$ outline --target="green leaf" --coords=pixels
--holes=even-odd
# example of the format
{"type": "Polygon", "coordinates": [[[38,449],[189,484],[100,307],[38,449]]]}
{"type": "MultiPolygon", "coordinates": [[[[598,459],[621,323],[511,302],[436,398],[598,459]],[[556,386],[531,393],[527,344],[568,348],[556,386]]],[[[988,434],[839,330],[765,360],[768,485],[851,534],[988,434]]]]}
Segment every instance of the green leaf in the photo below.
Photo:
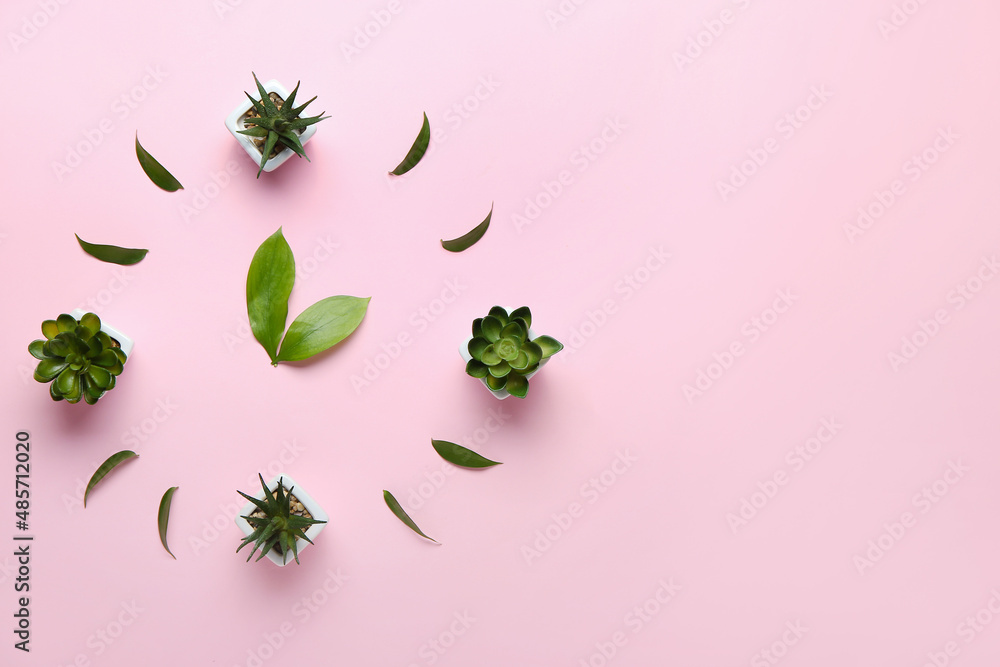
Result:
{"type": "Polygon", "coordinates": [[[84,507],[86,507],[87,498],[91,490],[108,474],[119,465],[125,461],[133,458],[137,458],[138,455],[128,449],[117,453],[108,458],[97,470],[91,478],[86,488],[84,496],[84,507]]]}
{"type": "Polygon", "coordinates": [[[94,244],[84,241],[76,234],[77,240],[84,251],[94,257],[102,261],[115,264],[127,266],[136,264],[142,260],[149,251],[146,249],[133,249],[110,245],[104,245],[94,244]]]}
{"type": "Polygon", "coordinates": [[[481,360],[483,352],[491,345],[485,338],[475,337],[468,342],[467,349],[471,357],[477,360],[481,360]]]}
{"type": "Polygon", "coordinates": [[[77,320],[68,314],[60,314],[56,320],[59,333],[69,333],[74,332],[78,324],[77,320]]]}
{"type": "Polygon", "coordinates": [[[393,175],[401,175],[411,170],[422,159],[428,148],[430,137],[430,127],[427,115],[424,113],[422,127],[405,158],[399,164],[396,168],[389,173],[393,175]]]}
{"type": "Polygon", "coordinates": [[[444,249],[453,252],[460,252],[465,250],[473,245],[481,239],[489,227],[493,211],[493,204],[488,215],[480,224],[464,235],[455,239],[447,241],[441,239],[441,244],[444,249]]]}
{"type": "Polygon", "coordinates": [[[530,328],[531,324],[531,316],[530,309],[525,306],[516,309],[510,313],[510,320],[512,321],[519,318],[524,320],[525,326],[530,328]]]}
{"type": "Polygon", "coordinates": [[[542,359],[547,358],[562,350],[564,346],[558,340],[546,335],[536,337],[532,342],[536,344],[541,348],[542,354],[542,359]]]}
{"type": "Polygon", "coordinates": [[[47,340],[51,340],[60,333],[57,322],[54,320],[46,320],[42,322],[41,329],[43,335],[47,340]]]}
{"type": "Polygon", "coordinates": [[[142,147],[136,134],[135,146],[137,158],[144,172],[155,185],[168,192],[173,192],[184,188],[179,181],[142,147]]]}
{"type": "Polygon", "coordinates": [[[45,341],[39,339],[31,342],[28,347],[28,350],[31,355],[37,359],[44,360],[48,358],[44,352],[45,341]]]}
{"type": "Polygon", "coordinates": [[[395,498],[387,489],[383,491],[385,503],[397,518],[419,535],[433,542],[438,543],[437,541],[423,533],[411,518],[406,513],[395,498]]]}
{"type": "Polygon", "coordinates": [[[280,351],[277,356],[277,361],[294,361],[306,359],[327,349],[342,341],[354,332],[365,316],[370,299],[340,295],[326,298],[314,304],[301,313],[290,326],[282,342],[280,351]]]}
{"type": "Polygon", "coordinates": [[[489,374],[488,367],[481,362],[474,359],[471,359],[467,364],[466,371],[468,375],[477,378],[484,378],[489,374]]]}
{"type": "Polygon", "coordinates": [[[501,464],[502,463],[487,459],[475,452],[460,445],[446,441],[432,439],[432,446],[443,459],[455,465],[468,468],[486,468],[501,464]]]}
{"type": "Polygon", "coordinates": [[[485,378],[487,386],[492,390],[497,391],[503,389],[510,378],[517,376],[514,374],[508,374],[501,377],[497,377],[489,373],[485,378]]]}
{"type": "Polygon", "coordinates": [[[87,312],[79,320],[80,324],[88,330],[91,336],[95,336],[100,331],[101,325],[101,320],[97,315],[91,312],[87,312]]]}
{"type": "Polygon", "coordinates": [[[489,342],[494,343],[499,339],[504,325],[504,323],[492,315],[489,315],[483,319],[481,327],[483,335],[489,342]]]}
{"type": "Polygon", "coordinates": [[[34,373],[34,379],[39,382],[48,382],[54,380],[68,365],[61,359],[43,359],[38,364],[34,373]]]}
{"type": "Polygon", "coordinates": [[[507,378],[506,390],[512,395],[519,398],[523,398],[526,396],[528,389],[528,381],[524,376],[514,373],[507,378]]]}
{"type": "Polygon", "coordinates": [[[247,304],[250,326],[254,336],[267,352],[272,364],[276,364],[277,349],[283,334],[288,311],[288,300],[295,280],[294,256],[280,229],[263,242],[256,252],[250,265],[247,280],[247,304]]]}
{"type": "Polygon", "coordinates": [[[171,502],[174,493],[179,487],[171,487],[165,492],[160,501],[158,513],[158,526],[161,543],[166,551],[176,560],[176,556],[170,551],[167,541],[167,532],[171,502]]]}

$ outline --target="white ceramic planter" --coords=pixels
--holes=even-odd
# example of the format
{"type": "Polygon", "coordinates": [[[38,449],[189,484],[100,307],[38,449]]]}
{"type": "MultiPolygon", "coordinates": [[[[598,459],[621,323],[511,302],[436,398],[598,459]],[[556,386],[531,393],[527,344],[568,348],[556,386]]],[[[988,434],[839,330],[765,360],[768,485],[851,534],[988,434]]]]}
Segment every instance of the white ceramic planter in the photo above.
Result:
{"type": "MultiPolygon", "coordinates": [[[[244,97],[244,101],[230,113],[225,122],[226,126],[258,167],[261,161],[262,153],[258,148],[251,137],[238,133],[246,128],[243,118],[246,113],[252,109],[252,103],[244,97]]],[[[263,169],[264,172],[270,172],[277,168],[296,153],[285,146],[276,156],[268,160],[263,169]]],[[[267,93],[275,93],[285,101],[290,93],[279,81],[273,79],[263,84],[267,93]]],[[[316,123],[306,127],[299,136],[300,141],[304,146],[316,132],[316,123]]]]}
{"type": "MultiPolygon", "coordinates": [[[[293,494],[303,505],[313,518],[322,521],[328,521],[329,517],[319,504],[287,474],[274,477],[267,485],[272,494],[277,488],[280,480],[285,490],[291,489],[293,494]]],[[[236,524],[246,537],[253,533],[253,529],[243,517],[251,514],[258,508],[248,500],[235,520],[236,524]]],[[[287,553],[279,555],[273,548],[265,556],[280,567],[295,562],[294,555],[287,553]]],[[[310,540],[314,540],[328,523],[312,524],[304,533],[310,540]]],[[[300,555],[310,544],[307,540],[297,539],[297,550],[300,555]]],[[[263,500],[264,492],[262,488],[255,496],[259,500],[263,500]]],[[[248,544],[245,549],[252,548],[252,544],[248,544]]]]}
{"type": "MultiPolygon", "coordinates": [[[[498,399],[503,400],[511,395],[506,389],[494,390],[487,385],[485,378],[479,378],[486,389],[492,393],[498,399]]],[[[474,338],[470,335],[460,346],[459,351],[464,361],[467,363],[473,358],[468,350],[468,344],[474,338]]],[[[523,376],[528,380],[536,374],[552,357],[547,357],[539,362],[538,368],[530,373],[523,376]]],[[[528,335],[528,340],[534,340],[535,336],[533,329],[529,328],[528,335]]]]}
{"type": "MultiPolygon", "coordinates": [[[[131,357],[131,354],[134,347],[134,342],[131,338],[105,323],[103,318],[101,318],[102,325],[100,329],[120,344],[121,349],[127,357],[131,357]]],[[[68,314],[78,320],[88,312],[81,309],[75,309],[68,314]]]]}

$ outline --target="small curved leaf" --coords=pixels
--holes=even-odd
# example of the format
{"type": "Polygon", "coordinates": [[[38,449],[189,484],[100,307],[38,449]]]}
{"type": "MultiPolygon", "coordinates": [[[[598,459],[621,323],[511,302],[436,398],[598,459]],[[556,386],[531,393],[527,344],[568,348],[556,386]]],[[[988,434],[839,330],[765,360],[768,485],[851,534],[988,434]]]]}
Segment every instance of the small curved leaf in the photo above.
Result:
{"type": "Polygon", "coordinates": [[[160,540],[165,550],[176,560],[176,556],[169,549],[166,537],[171,503],[174,492],[179,488],[177,487],[171,487],[165,492],[160,501],[158,513],[158,525],[160,540]]]}
{"type": "Polygon", "coordinates": [[[142,147],[136,134],[135,146],[136,150],[136,154],[141,167],[149,179],[156,185],[165,191],[172,192],[183,189],[182,184],[152,156],[142,147]]]}
{"type": "Polygon", "coordinates": [[[402,508],[398,502],[388,490],[383,491],[385,503],[397,518],[420,536],[431,541],[439,544],[436,540],[423,533],[402,508]]]}
{"type": "Polygon", "coordinates": [[[84,496],[84,507],[86,507],[87,498],[91,490],[108,474],[119,465],[125,461],[133,458],[137,458],[138,455],[128,449],[117,453],[108,458],[97,470],[91,478],[86,488],[84,496]]]}
{"type": "Polygon", "coordinates": [[[295,280],[294,256],[280,228],[262,243],[255,253],[248,272],[246,292],[249,323],[254,336],[267,352],[272,364],[276,364],[277,349],[283,334],[288,311],[288,300],[295,280]]]}
{"type": "Polygon", "coordinates": [[[367,311],[370,297],[362,298],[341,295],[326,298],[314,304],[301,313],[289,327],[276,358],[277,361],[294,361],[306,359],[335,345],[351,335],[361,323],[367,311]]]}
{"type": "Polygon", "coordinates": [[[400,175],[404,174],[413,168],[422,159],[428,148],[430,137],[430,126],[426,113],[424,113],[423,120],[423,125],[405,158],[399,164],[396,168],[389,173],[393,175],[400,175]]]}
{"type": "Polygon", "coordinates": [[[564,347],[560,342],[550,336],[544,335],[535,338],[532,342],[538,345],[542,352],[542,359],[547,358],[561,351],[564,347]]]}
{"type": "Polygon", "coordinates": [[[127,266],[134,265],[141,261],[148,254],[148,249],[133,249],[110,245],[93,244],[83,240],[77,235],[75,235],[82,249],[88,254],[102,261],[127,266]]]}
{"type": "Polygon", "coordinates": [[[455,465],[468,468],[486,468],[501,464],[502,463],[487,459],[475,452],[460,445],[446,441],[432,439],[432,446],[443,459],[455,465]]]}
{"type": "Polygon", "coordinates": [[[442,247],[451,252],[460,252],[465,250],[473,245],[481,239],[489,227],[493,211],[493,204],[491,204],[491,210],[485,219],[473,229],[464,235],[455,239],[447,241],[441,240],[442,247]]]}

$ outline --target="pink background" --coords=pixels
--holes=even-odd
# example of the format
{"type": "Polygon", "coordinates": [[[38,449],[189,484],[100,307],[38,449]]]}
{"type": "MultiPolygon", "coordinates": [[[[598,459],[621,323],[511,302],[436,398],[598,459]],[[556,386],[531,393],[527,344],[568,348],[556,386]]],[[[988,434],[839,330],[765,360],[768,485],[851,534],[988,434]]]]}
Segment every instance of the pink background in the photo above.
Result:
{"type": "Polygon", "coordinates": [[[0,11],[6,85],[5,214],[0,224],[4,452],[0,540],[14,544],[13,435],[32,431],[32,653],[13,650],[13,546],[0,548],[2,664],[155,665],[538,665],[994,665],[1000,654],[1000,568],[997,563],[1000,460],[996,438],[1000,280],[992,280],[998,251],[998,4],[985,2],[757,2],[450,2],[279,3],[262,0],[187,0],[171,3],[8,0],[0,11]],[[311,363],[273,368],[246,328],[245,279],[252,252],[281,225],[300,265],[289,316],[333,293],[373,297],[367,318],[351,339],[311,363]],[[42,320],[87,305],[137,341],[118,388],[93,408],[52,403],[31,376],[30,343],[42,320]],[[532,307],[535,329],[568,345],[532,382],[528,400],[498,402],[464,372],[457,350],[472,320],[496,304],[532,307]],[[289,473],[325,507],[332,521],[298,567],[244,562],[232,514],[258,472],[289,473]],[[251,71],[295,85],[329,115],[300,159],[260,178],[222,122],[252,84],[251,71]],[[431,437],[461,441],[505,465],[484,472],[454,471],[429,447],[431,437]],[[145,262],[124,270],[83,255],[72,234],[90,241],[151,249],[145,262]],[[406,153],[425,110],[436,133],[430,153],[409,175],[389,182],[385,175],[406,153]],[[187,189],[162,193],[141,173],[132,150],[135,133],[187,189]],[[141,455],[100,485],[83,511],[76,496],[101,460],[128,447],[141,455]],[[484,217],[493,201],[496,209],[487,237],[463,255],[445,253],[437,241],[464,233],[484,217]],[[380,496],[390,488],[441,547],[421,540],[390,515],[380,496]],[[169,535],[176,562],[162,550],[155,527],[158,498],[176,484],[169,535]],[[851,231],[861,206],[879,217],[851,231]]]}

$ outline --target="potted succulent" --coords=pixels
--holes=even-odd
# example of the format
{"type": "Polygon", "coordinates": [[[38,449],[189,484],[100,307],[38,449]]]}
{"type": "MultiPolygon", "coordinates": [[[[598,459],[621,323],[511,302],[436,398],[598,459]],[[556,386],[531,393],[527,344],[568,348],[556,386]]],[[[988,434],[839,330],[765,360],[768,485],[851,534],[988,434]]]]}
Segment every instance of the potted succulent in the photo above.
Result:
{"type": "Polygon", "coordinates": [[[29,344],[28,350],[38,361],[33,378],[40,383],[49,383],[50,395],[54,401],[65,400],[69,403],[77,403],[82,399],[93,406],[106,392],[116,387],[116,379],[122,372],[134,344],[130,338],[103,323],[97,315],[77,309],[68,314],[61,314],[57,319],[44,321],[40,327],[44,337],[29,344]]]}
{"type": "Polygon", "coordinates": [[[521,398],[525,398],[529,387],[528,380],[555,354],[563,349],[563,344],[548,335],[536,336],[531,327],[531,314],[528,307],[520,307],[511,312],[499,306],[494,306],[486,317],[475,319],[472,325],[472,335],[460,347],[460,354],[467,363],[466,370],[468,375],[480,379],[497,398],[503,399],[511,395],[521,398]]]}
{"type": "Polygon", "coordinates": [[[258,179],[262,171],[270,172],[282,164],[294,154],[307,158],[303,146],[316,132],[315,124],[328,117],[322,115],[304,118],[300,117],[301,112],[316,98],[314,97],[298,107],[294,106],[299,83],[291,93],[275,79],[262,85],[253,73],[258,93],[256,99],[246,92],[247,99],[233,110],[226,119],[226,126],[251,158],[259,164],[258,179]]]}
{"type": "Polygon", "coordinates": [[[253,497],[238,491],[249,502],[243,507],[242,516],[236,517],[235,522],[245,536],[237,551],[253,542],[253,547],[247,559],[247,562],[260,547],[261,553],[256,560],[266,557],[281,567],[293,561],[299,563],[298,554],[321,532],[328,520],[328,516],[309,494],[286,475],[277,476],[266,484],[259,473],[262,490],[253,497]]]}

